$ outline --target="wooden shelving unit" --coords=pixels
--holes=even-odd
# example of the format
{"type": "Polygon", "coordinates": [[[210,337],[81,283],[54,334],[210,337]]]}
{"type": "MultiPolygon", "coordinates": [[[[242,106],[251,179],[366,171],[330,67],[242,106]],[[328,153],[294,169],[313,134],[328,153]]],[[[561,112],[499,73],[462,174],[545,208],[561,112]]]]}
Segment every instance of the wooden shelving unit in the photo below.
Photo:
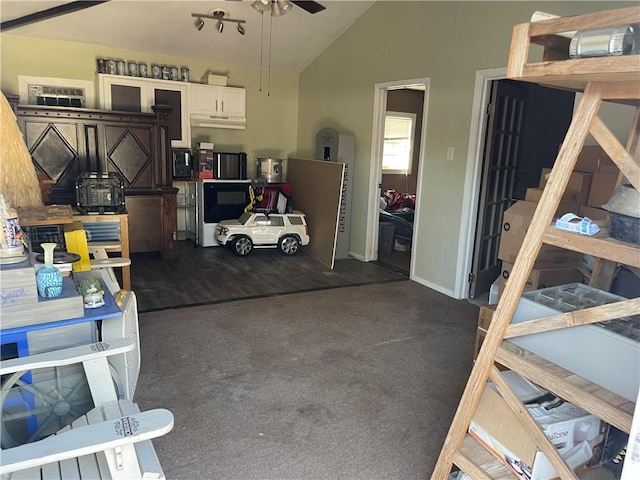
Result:
{"type": "Polygon", "coordinates": [[[636,190],[640,190],[640,149],[638,140],[640,127],[640,55],[577,59],[568,59],[569,39],[559,35],[564,32],[594,30],[640,23],[640,6],[518,25],[514,27],[507,72],[509,78],[561,89],[569,89],[583,94],[530,225],[463,394],[431,478],[437,480],[446,479],[454,465],[475,479],[514,478],[512,473],[467,432],[488,380],[493,382],[502,398],[510,407],[529,436],[554,466],[560,478],[577,478],[500,374],[497,365],[503,365],[623,431],[630,432],[635,407],[635,403],[521,348],[506,339],[517,336],[589,324],[622,317],[640,314],[640,300],[634,299],[547,317],[511,325],[511,321],[542,244],[547,244],[591,255],[605,261],[640,267],[640,250],[639,246],[612,239],[605,230],[591,238],[552,227],[552,221],[587,135],[591,134],[613,160],[620,170],[619,182],[630,183],[636,190]],[[626,146],[621,145],[598,116],[598,110],[603,100],[635,105],[636,112],[626,146]],[[543,45],[543,62],[529,63],[530,45],[543,45]]]}

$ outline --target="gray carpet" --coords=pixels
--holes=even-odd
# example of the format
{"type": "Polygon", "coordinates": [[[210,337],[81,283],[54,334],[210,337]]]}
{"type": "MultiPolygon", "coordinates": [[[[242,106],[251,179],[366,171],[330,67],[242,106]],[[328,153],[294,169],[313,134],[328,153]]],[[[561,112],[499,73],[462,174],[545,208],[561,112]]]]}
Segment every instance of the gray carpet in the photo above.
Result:
{"type": "Polygon", "coordinates": [[[176,416],[173,432],[153,441],[168,479],[424,479],[430,476],[472,365],[472,354],[478,308],[465,301],[456,301],[409,280],[383,284],[350,287],[140,314],[142,368],[135,399],[143,409],[166,407],[176,416]]]}

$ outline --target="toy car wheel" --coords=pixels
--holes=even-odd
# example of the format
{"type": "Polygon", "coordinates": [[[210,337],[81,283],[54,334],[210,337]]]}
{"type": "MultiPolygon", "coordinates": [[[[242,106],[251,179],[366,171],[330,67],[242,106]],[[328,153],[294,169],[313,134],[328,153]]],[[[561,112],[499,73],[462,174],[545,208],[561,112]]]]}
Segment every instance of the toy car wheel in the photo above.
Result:
{"type": "Polygon", "coordinates": [[[232,242],[232,251],[236,254],[241,256],[245,256],[249,254],[253,248],[253,244],[250,238],[246,236],[239,236],[234,238],[232,242]]]}
{"type": "Polygon", "coordinates": [[[289,256],[294,255],[298,252],[300,245],[298,238],[292,235],[287,235],[283,237],[278,241],[278,248],[281,253],[289,256]]]}

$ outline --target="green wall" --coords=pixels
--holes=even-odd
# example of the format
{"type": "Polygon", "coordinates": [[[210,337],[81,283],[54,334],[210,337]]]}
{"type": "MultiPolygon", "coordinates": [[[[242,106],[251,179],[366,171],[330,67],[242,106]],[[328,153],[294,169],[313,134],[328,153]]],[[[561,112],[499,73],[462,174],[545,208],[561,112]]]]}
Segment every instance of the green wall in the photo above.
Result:
{"type": "Polygon", "coordinates": [[[380,2],[376,3],[346,32],[317,58],[301,75],[299,81],[298,154],[303,157],[313,155],[316,131],[329,126],[344,134],[354,134],[356,141],[350,251],[364,258],[366,235],[375,83],[430,77],[430,87],[422,177],[422,190],[419,198],[420,212],[417,240],[413,247],[416,280],[449,294],[454,293],[456,267],[466,253],[458,251],[458,244],[469,139],[475,76],[477,70],[506,67],[513,24],[528,22],[534,11],[541,10],[562,16],[634,5],[628,2],[380,2]],[[455,147],[455,160],[446,162],[446,148],[455,147]]]}
{"type": "Polygon", "coordinates": [[[229,86],[246,87],[246,130],[192,128],[192,142],[206,141],[213,142],[217,151],[246,151],[249,159],[249,174],[253,175],[255,171],[254,157],[268,157],[285,158],[296,150],[298,94],[298,76],[272,71],[270,96],[266,94],[263,77],[263,92],[259,91],[259,68],[225,64],[198,59],[164,56],[142,52],[120,50],[94,45],[34,38],[4,33],[0,35],[0,87],[3,93],[18,94],[18,75],[68,78],[96,81],[96,58],[112,58],[145,62],[149,66],[154,63],[189,67],[192,80],[198,80],[208,70],[221,74],[227,74],[229,86]]]}

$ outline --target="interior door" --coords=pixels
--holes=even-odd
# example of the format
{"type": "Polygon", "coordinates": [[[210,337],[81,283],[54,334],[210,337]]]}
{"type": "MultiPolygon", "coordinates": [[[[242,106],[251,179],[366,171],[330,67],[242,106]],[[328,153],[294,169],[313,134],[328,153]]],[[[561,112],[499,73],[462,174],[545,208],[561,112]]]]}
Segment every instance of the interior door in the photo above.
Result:
{"type": "Polygon", "coordinates": [[[470,298],[474,297],[489,290],[490,286],[500,273],[501,264],[497,257],[500,238],[503,212],[515,201],[513,195],[521,144],[521,136],[527,95],[526,89],[509,81],[493,81],[487,113],[488,114],[480,192],[472,268],[470,276],[470,298]]]}

